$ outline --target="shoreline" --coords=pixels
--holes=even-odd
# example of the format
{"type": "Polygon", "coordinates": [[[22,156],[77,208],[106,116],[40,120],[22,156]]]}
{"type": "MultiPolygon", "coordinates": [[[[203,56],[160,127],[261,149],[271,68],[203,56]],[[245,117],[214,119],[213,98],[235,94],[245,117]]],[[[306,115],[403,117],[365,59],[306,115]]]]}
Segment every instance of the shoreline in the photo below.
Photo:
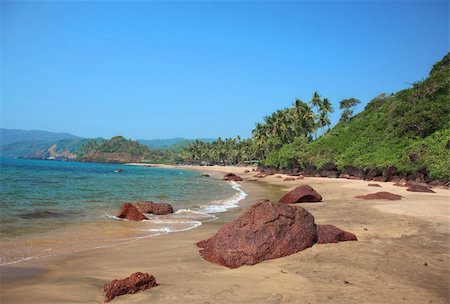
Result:
{"type": "Polygon", "coordinates": [[[203,167],[199,168],[182,166],[177,169],[191,169],[218,175],[230,172],[243,177],[242,188],[248,195],[238,206],[220,214],[217,220],[206,222],[194,229],[142,239],[129,244],[25,261],[9,266],[1,266],[1,300],[10,303],[32,302],[37,303],[103,302],[102,285],[115,278],[123,278],[136,271],[147,272],[154,275],[160,286],[149,291],[115,298],[114,303],[137,303],[151,301],[158,303],[227,303],[239,300],[240,303],[297,303],[299,299],[313,303],[331,302],[336,303],[386,302],[391,303],[447,303],[449,294],[449,225],[450,213],[448,201],[450,197],[447,190],[436,189],[436,194],[412,193],[388,183],[379,182],[383,188],[367,188],[368,181],[307,177],[303,180],[285,181],[278,174],[250,182],[254,174],[248,167],[203,167]],[[194,243],[211,236],[226,223],[234,219],[249,206],[262,199],[276,200],[289,189],[302,184],[312,185],[325,199],[321,203],[299,204],[314,215],[318,224],[325,223],[332,224],[356,234],[360,241],[316,246],[290,256],[232,270],[202,260],[194,243]],[[388,191],[405,196],[404,200],[396,202],[355,200],[352,196],[379,191],[388,191]],[[23,299],[17,299],[17,294],[23,295],[23,299]]]}

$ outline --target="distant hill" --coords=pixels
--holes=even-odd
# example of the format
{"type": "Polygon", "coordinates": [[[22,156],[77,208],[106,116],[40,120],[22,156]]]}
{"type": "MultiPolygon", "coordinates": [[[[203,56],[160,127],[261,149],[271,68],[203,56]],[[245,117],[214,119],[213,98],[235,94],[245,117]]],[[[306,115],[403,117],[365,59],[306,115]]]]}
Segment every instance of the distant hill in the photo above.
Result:
{"type": "MultiPolygon", "coordinates": [[[[25,130],[0,128],[0,156],[5,157],[16,157],[40,159],[69,159],[73,160],[77,159],[85,161],[120,162],[144,161],[153,162],[171,162],[175,156],[175,154],[196,140],[182,138],[160,139],[131,141],[119,136],[109,140],[101,138],[93,139],[87,139],[67,133],[58,133],[36,130],[25,130]],[[119,155],[107,154],[104,153],[115,153],[119,155]]],[[[214,139],[202,138],[198,141],[210,142],[214,141],[214,139]]]]}
{"type": "Polygon", "coordinates": [[[76,159],[81,150],[81,148],[89,139],[77,138],[75,139],[65,139],[53,141],[49,140],[24,141],[12,143],[0,146],[0,155],[3,157],[15,157],[39,159],[76,159]]]}
{"type": "Polygon", "coordinates": [[[57,141],[67,139],[81,139],[81,137],[77,136],[67,133],[58,133],[46,131],[38,130],[28,130],[12,129],[0,128],[0,146],[8,145],[12,143],[34,141],[32,142],[41,141],[57,141]]]}
{"type": "Polygon", "coordinates": [[[176,152],[181,150],[186,147],[191,143],[197,140],[203,142],[210,143],[214,141],[214,139],[208,138],[191,139],[179,138],[172,138],[168,139],[164,139],[142,140],[143,139],[136,140],[140,143],[149,147],[149,148],[161,150],[168,150],[176,152]]]}

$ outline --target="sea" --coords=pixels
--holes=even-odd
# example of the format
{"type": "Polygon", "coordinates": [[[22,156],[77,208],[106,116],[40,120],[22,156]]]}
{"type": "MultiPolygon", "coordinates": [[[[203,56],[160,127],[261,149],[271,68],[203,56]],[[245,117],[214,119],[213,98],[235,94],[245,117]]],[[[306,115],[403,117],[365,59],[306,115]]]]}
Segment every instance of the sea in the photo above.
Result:
{"type": "Polygon", "coordinates": [[[115,246],[154,236],[193,229],[205,222],[216,219],[219,213],[238,206],[239,201],[247,196],[236,183],[223,181],[218,178],[201,176],[201,172],[187,169],[146,167],[113,164],[69,162],[59,161],[0,158],[0,264],[9,264],[24,260],[103,247],[115,246]],[[175,212],[169,215],[148,215],[149,221],[134,222],[120,219],[115,216],[123,203],[138,201],[166,202],[173,205],[175,212]]]}

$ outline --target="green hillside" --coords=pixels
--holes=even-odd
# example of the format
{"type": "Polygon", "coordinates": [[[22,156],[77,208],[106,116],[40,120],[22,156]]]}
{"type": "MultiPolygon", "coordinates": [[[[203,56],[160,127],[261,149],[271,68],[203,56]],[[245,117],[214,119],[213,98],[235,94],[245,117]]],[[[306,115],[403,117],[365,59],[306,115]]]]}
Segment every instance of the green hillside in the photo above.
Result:
{"type": "MultiPolygon", "coordinates": [[[[339,108],[342,112],[340,122],[330,130],[326,131],[330,126],[329,114],[334,112],[334,108],[328,99],[315,92],[309,102],[296,99],[291,107],[279,110],[264,118],[262,123],[257,123],[250,139],[226,139],[225,143],[219,140],[209,144],[194,142],[180,152],[180,160],[185,163],[199,163],[203,161],[214,164],[230,164],[254,162],[258,160],[267,167],[289,171],[294,168],[304,169],[308,165],[320,168],[326,163],[335,163],[340,171],[346,166],[353,166],[362,169],[376,168],[382,170],[394,165],[398,172],[404,175],[421,172],[431,178],[446,180],[450,180],[450,95],[449,91],[450,75],[449,53],[444,58],[433,66],[429,75],[425,80],[414,83],[412,87],[388,96],[383,94],[370,101],[361,113],[353,117],[353,109],[360,101],[354,98],[345,99],[339,102],[339,108]]],[[[335,166],[328,164],[329,169],[335,166]]]]}
{"type": "Polygon", "coordinates": [[[365,168],[394,166],[403,172],[415,172],[422,168],[427,168],[431,177],[448,179],[450,175],[450,162],[448,144],[450,137],[450,97],[449,90],[450,76],[449,53],[441,61],[435,64],[428,78],[423,81],[414,83],[412,88],[403,90],[389,97],[383,96],[378,97],[368,103],[364,111],[355,116],[347,123],[340,123],[328,133],[310,144],[305,155],[305,161],[320,166],[324,163],[330,161],[335,163],[341,168],[345,165],[351,165],[365,168]]]}

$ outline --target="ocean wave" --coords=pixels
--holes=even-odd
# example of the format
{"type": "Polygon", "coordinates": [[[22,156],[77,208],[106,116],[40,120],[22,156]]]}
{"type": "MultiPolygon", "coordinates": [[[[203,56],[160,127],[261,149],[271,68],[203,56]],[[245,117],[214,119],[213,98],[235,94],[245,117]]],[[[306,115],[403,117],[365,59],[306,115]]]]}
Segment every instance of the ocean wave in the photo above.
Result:
{"type": "Polygon", "coordinates": [[[247,194],[240,188],[241,186],[235,182],[232,181],[231,184],[232,188],[236,190],[238,192],[230,198],[225,200],[212,201],[211,204],[207,205],[201,205],[199,211],[201,212],[209,214],[214,213],[220,213],[225,212],[230,209],[239,207],[238,206],[240,201],[247,197],[247,194]]]}

